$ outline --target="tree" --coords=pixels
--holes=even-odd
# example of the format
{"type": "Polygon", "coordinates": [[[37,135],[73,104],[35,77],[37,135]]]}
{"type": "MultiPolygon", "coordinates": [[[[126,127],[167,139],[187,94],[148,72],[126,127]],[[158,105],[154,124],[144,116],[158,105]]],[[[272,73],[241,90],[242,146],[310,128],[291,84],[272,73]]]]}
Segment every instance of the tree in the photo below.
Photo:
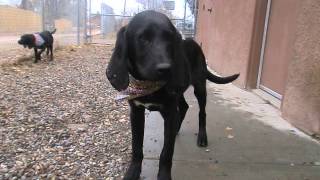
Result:
{"type": "Polygon", "coordinates": [[[196,13],[194,12],[196,7],[195,0],[186,0],[192,14],[196,13]]]}
{"type": "Polygon", "coordinates": [[[18,6],[18,8],[19,8],[32,11],[40,13],[41,12],[42,4],[42,0],[21,0],[18,6]]]}
{"type": "Polygon", "coordinates": [[[33,10],[34,9],[33,4],[30,0],[21,0],[21,2],[19,6],[19,8],[27,10],[33,10]]]}

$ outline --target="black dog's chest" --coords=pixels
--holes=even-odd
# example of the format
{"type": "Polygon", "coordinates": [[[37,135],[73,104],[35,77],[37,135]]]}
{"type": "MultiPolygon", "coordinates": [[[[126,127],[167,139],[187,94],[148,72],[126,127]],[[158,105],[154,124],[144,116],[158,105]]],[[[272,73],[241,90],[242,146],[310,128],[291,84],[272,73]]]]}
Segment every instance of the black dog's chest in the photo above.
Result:
{"type": "Polygon", "coordinates": [[[142,102],[138,100],[133,100],[133,102],[136,106],[141,107],[143,107],[149,110],[150,111],[159,111],[163,109],[163,105],[159,103],[152,103],[142,102]]]}
{"type": "Polygon", "coordinates": [[[168,102],[172,102],[171,97],[170,99],[164,88],[163,88],[158,91],[156,91],[156,92],[146,96],[136,98],[132,100],[133,104],[139,107],[142,107],[147,109],[151,111],[159,111],[164,109],[168,103],[168,102]]]}

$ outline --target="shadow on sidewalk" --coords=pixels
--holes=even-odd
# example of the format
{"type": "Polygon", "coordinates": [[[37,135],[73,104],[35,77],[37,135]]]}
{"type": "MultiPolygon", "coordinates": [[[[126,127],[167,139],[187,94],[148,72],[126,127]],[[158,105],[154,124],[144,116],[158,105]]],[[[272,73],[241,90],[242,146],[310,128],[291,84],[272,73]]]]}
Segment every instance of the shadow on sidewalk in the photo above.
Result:
{"type": "MultiPolygon", "coordinates": [[[[227,85],[223,86],[210,84],[207,89],[208,91],[207,106],[206,110],[207,116],[208,148],[198,148],[196,142],[198,126],[198,106],[191,87],[186,93],[185,96],[190,107],[188,111],[180,133],[177,137],[174,156],[174,163],[172,171],[173,179],[180,180],[193,180],[197,179],[202,180],[222,179],[239,180],[258,180],[283,179],[298,180],[305,179],[312,180],[320,179],[320,147],[319,143],[300,132],[282,119],[276,109],[251,93],[239,89],[232,85],[227,85]]],[[[159,113],[155,112],[147,112],[144,152],[145,158],[142,173],[142,179],[156,179],[156,175],[158,170],[158,161],[163,143],[163,120],[159,113]]]]}

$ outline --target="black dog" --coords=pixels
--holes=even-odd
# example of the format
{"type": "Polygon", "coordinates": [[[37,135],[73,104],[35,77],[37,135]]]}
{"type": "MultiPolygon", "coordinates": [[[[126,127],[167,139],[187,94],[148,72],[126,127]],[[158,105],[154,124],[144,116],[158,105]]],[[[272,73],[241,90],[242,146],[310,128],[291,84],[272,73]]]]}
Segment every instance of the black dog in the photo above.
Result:
{"type": "Polygon", "coordinates": [[[56,30],[55,28],[52,32],[46,31],[44,31],[40,33],[30,34],[23,34],[18,42],[19,44],[24,46],[25,48],[28,47],[29,49],[34,48],[35,56],[35,61],[33,62],[37,63],[39,59],[40,61],[41,59],[41,55],[44,50],[47,49],[47,55],[49,55],[49,49],[51,53],[50,58],[50,60],[53,60],[53,42],[54,40],[52,34],[53,34],[57,31],[56,30]],[[40,49],[40,52],[37,52],[38,49],[40,49]]]}
{"type": "Polygon", "coordinates": [[[198,100],[200,109],[199,116],[199,130],[197,144],[203,147],[207,146],[206,119],[205,107],[206,105],[206,80],[221,84],[232,82],[240,75],[238,74],[227,77],[219,77],[212,74],[208,71],[206,66],[205,57],[199,45],[191,39],[183,40],[179,33],[167,17],[160,13],[153,11],[145,11],[136,15],[127,26],[123,27],[118,33],[115,48],[107,68],[106,74],[113,87],[119,91],[125,90],[131,82],[129,76],[134,78],[142,82],[165,82],[165,84],[158,90],[150,94],[128,100],[131,108],[130,117],[132,132],[132,160],[124,178],[127,180],[134,180],[139,179],[143,157],[143,142],[145,117],[144,113],[146,108],[150,110],[154,110],[159,111],[164,119],[164,145],[160,157],[158,177],[159,180],[167,180],[171,179],[171,171],[175,140],[176,135],[179,130],[188,108],[188,105],[183,95],[184,91],[192,84],[194,88],[194,93],[198,100]]]}

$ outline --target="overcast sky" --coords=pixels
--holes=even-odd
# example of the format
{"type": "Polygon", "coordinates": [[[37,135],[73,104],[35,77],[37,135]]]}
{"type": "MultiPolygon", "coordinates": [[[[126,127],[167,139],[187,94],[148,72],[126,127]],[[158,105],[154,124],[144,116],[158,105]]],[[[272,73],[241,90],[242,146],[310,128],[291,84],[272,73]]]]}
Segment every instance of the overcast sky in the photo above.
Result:
{"type": "Polygon", "coordinates": [[[21,0],[0,0],[0,5],[14,5],[20,3],[21,0]]]}
{"type": "MultiPolygon", "coordinates": [[[[94,13],[101,10],[100,5],[101,3],[105,3],[111,6],[116,14],[119,14],[123,12],[124,2],[126,0],[91,0],[92,4],[92,12],[94,13]]],[[[182,18],[184,14],[184,4],[185,0],[174,0],[175,2],[175,9],[173,12],[174,15],[179,17],[182,18]]],[[[127,12],[137,12],[139,7],[140,12],[142,8],[142,5],[138,3],[134,0],[127,0],[126,7],[127,12]]],[[[5,4],[11,5],[15,5],[19,4],[21,0],[0,0],[0,5],[7,5],[5,4]]],[[[187,6],[187,17],[191,15],[190,9],[187,6]]]]}

